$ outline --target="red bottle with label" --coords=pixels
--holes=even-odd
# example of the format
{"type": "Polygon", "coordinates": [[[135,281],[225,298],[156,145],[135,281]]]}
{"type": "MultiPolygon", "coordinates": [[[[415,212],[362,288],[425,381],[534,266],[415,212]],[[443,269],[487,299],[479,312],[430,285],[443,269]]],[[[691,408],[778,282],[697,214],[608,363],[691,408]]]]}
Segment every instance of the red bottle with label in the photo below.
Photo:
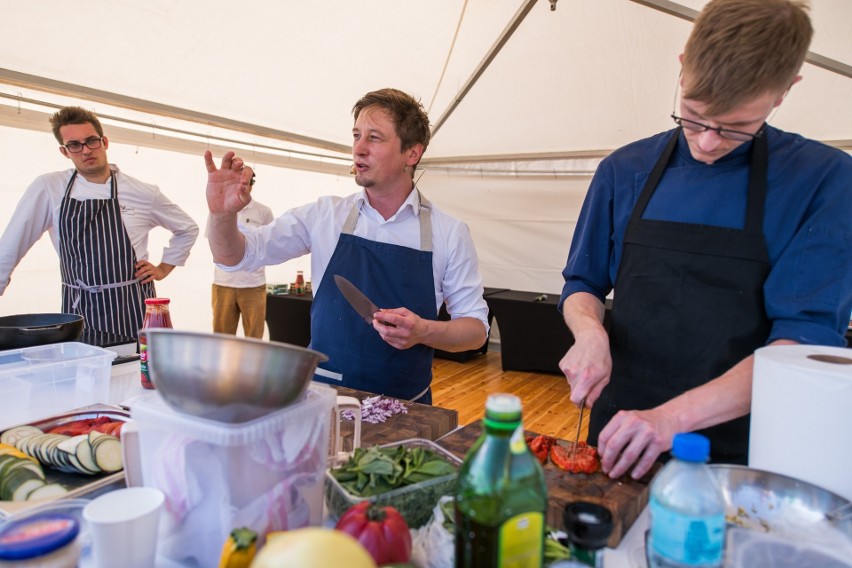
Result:
{"type": "MultiPolygon", "coordinates": [[[[173,328],[169,309],[170,299],[166,298],[150,298],[145,300],[146,310],[142,326],[143,330],[147,328],[173,328]]],[[[139,344],[141,375],[141,382],[144,389],[155,389],[154,385],[150,380],[148,367],[149,357],[144,331],[139,334],[139,344]]]]}

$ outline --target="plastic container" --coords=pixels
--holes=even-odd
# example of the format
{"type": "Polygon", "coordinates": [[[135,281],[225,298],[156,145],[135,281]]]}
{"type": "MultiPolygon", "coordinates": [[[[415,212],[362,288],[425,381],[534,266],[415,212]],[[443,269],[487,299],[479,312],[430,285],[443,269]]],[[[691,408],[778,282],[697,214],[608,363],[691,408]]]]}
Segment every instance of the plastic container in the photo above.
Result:
{"type": "Polygon", "coordinates": [[[710,442],[705,436],[694,433],[681,433],[674,436],[672,452],[674,459],[668,463],[653,480],[650,492],[650,531],[648,547],[648,557],[651,568],[680,568],[687,567],[718,568],[723,565],[725,545],[725,501],[714,476],[706,464],[710,449],[710,442]]]}
{"type": "MultiPolygon", "coordinates": [[[[409,485],[371,497],[356,496],[347,491],[330,473],[326,472],[325,497],[329,517],[335,521],[349,508],[363,501],[370,501],[395,507],[402,515],[411,529],[419,528],[428,522],[432,515],[432,511],[442,496],[452,494],[456,482],[457,474],[453,474],[430,479],[426,481],[409,485]]],[[[451,453],[430,440],[416,438],[378,446],[382,448],[393,448],[401,446],[408,448],[424,448],[432,451],[457,468],[461,465],[461,460],[451,453]]]]}
{"type": "Polygon", "coordinates": [[[79,342],[65,342],[0,352],[0,430],[46,418],[92,404],[109,402],[111,362],[117,355],[111,351],[79,342]]]}
{"type": "Polygon", "coordinates": [[[133,401],[131,416],[136,422],[143,485],[164,491],[166,501],[159,528],[158,553],[174,561],[204,567],[217,565],[222,544],[235,527],[247,526],[261,535],[276,531],[321,525],[323,509],[323,482],[327,464],[331,418],[336,399],[336,391],[324,385],[311,384],[303,400],[259,419],[238,424],[226,424],[179,413],[166,404],[157,392],[147,393],[133,401]]]}
{"type": "MultiPolygon", "coordinates": [[[[170,299],[166,298],[149,298],[145,300],[146,310],[143,321],[142,329],[149,328],[173,328],[171,320],[169,307],[170,299]]],[[[148,359],[149,355],[147,347],[147,343],[144,332],[140,332],[139,338],[140,370],[141,383],[144,389],[151,389],[155,388],[149,377],[148,364],[148,359]]]]}
{"type": "Polygon", "coordinates": [[[53,513],[44,513],[0,525],[0,567],[33,568],[76,568],[80,559],[81,547],[78,538],[80,527],[78,522],[73,516],[53,513]]]}

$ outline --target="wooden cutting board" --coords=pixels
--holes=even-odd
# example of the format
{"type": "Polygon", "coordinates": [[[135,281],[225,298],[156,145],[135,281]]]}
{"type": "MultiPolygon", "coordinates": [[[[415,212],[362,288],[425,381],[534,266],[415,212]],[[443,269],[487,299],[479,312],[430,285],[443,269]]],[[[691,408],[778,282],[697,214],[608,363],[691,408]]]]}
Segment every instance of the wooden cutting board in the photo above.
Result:
{"type": "MultiPolygon", "coordinates": [[[[618,480],[611,479],[602,473],[590,474],[570,474],[559,469],[549,461],[544,467],[549,500],[546,524],[557,529],[564,530],[563,511],[566,504],[575,501],[588,501],[607,507],[613,515],[613,530],[607,546],[616,547],[645,506],[648,500],[650,480],[659,468],[659,463],[646,476],[639,480],[634,480],[626,476],[618,480]]],[[[462,459],[482,432],[482,421],[480,420],[454,431],[437,442],[462,459]]],[[[527,432],[528,435],[538,435],[533,432],[527,432]]]]}

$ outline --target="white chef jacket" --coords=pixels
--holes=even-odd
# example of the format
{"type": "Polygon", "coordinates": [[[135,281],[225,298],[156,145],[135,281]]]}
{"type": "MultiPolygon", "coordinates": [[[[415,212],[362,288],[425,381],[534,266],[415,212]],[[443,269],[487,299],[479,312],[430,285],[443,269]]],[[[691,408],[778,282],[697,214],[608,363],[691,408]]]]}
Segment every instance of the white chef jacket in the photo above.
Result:
{"type": "MultiPolygon", "coordinates": [[[[260,286],[265,284],[265,268],[261,267],[254,270],[242,270],[234,272],[227,272],[216,266],[214,270],[213,283],[220,286],[236,288],[251,288],[260,286]]],[[[274,221],[274,216],[270,208],[253,199],[237,215],[238,225],[256,228],[274,221]]],[[[209,236],[209,218],[205,236],[209,236]]]]}
{"type": "MultiPolygon", "coordinates": [[[[346,197],[324,196],[315,202],[289,210],[269,224],[259,228],[239,227],[246,237],[246,252],[242,261],[233,267],[218,265],[228,271],[249,269],[276,264],[311,253],[311,278],[315,294],[321,284],[325,270],[336,247],[342,227],[354,204],[359,205],[360,213],[353,235],[373,241],[394,244],[420,250],[420,226],[418,214],[419,199],[416,187],[397,212],[387,221],[370,205],[364,190],[346,197]]],[[[478,269],[477,254],[467,225],[443,212],[433,205],[431,212],[433,255],[433,272],[436,309],[445,301],[451,318],[470,317],[478,319],[488,328],[487,317],[488,309],[483,297],[483,281],[478,269]]]]}
{"type": "MultiPolygon", "coordinates": [[[[111,163],[110,167],[116,172],[117,190],[122,220],[138,260],[148,260],[148,234],[153,227],[161,226],[173,233],[167,246],[163,251],[161,262],[178,266],[184,265],[199,233],[198,226],[184,211],[160,192],[157,186],[145,183],[119,172],[118,168],[111,163]]],[[[48,231],[54,247],[59,254],[59,219],[61,203],[74,168],[63,171],[50,173],[37,177],[26,190],[0,240],[0,296],[4,293],[15,267],[44,232],[48,231]]],[[[71,197],[78,200],[110,198],[110,180],[103,183],[93,183],[78,174],[71,192],[71,197]]]]}

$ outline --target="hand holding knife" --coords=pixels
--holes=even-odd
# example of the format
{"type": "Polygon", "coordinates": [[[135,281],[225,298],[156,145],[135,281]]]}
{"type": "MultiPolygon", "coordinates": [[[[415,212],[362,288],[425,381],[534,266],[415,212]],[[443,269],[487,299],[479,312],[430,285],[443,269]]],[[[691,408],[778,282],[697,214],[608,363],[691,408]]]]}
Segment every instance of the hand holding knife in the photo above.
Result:
{"type": "MultiPolygon", "coordinates": [[[[334,275],[334,279],[337,286],[344,297],[349,303],[364,320],[368,324],[372,324],[375,313],[381,311],[378,307],[350,281],[344,277],[339,275],[334,275]]],[[[397,327],[393,324],[380,320],[379,322],[388,327],[397,327]]]]}

